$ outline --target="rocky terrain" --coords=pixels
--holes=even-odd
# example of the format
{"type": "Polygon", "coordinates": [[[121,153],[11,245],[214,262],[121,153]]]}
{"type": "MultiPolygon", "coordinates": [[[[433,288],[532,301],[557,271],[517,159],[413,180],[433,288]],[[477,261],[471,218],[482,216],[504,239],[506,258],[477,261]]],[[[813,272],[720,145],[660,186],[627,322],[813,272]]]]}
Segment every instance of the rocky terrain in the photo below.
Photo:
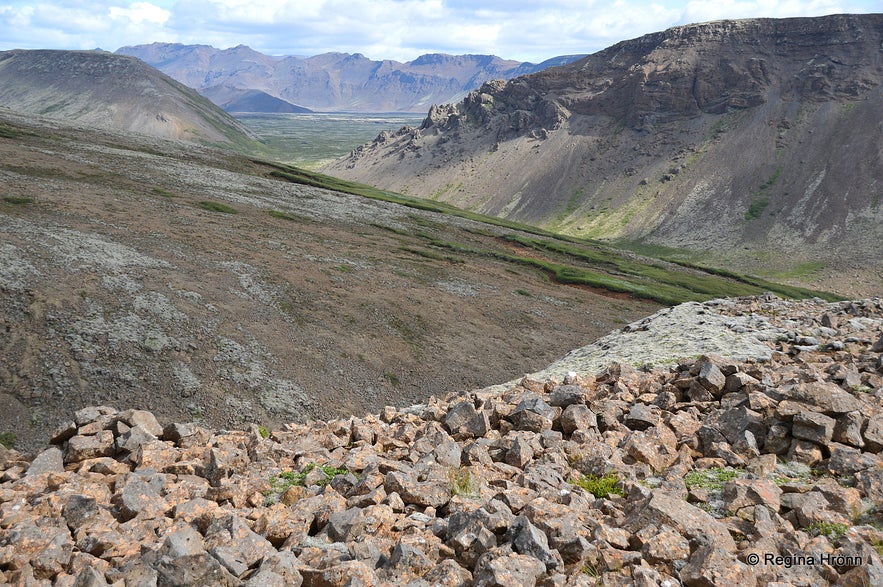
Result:
{"type": "Polygon", "coordinates": [[[138,133],[162,138],[179,139],[208,144],[234,145],[241,148],[256,146],[257,139],[247,128],[197,93],[136,59],[98,51],[13,50],[0,53],[0,105],[23,114],[39,115],[97,128],[138,133]]]}
{"type": "Polygon", "coordinates": [[[570,64],[504,82],[489,82],[458,103],[432,107],[422,126],[385,134],[324,169],[331,174],[581,236],[632,241],[670,248],[670,254],[753,272],[795,276],[823,288],[845,280],[857,284],[853,296],[878,294],[883,283],[879,244],[883,238],[880,112],[883,108],[883,14],[863,14],[809,18],[724,21],[683,26],[620,43],[570,64]]]}
{"type": "Polygon", "coordinates": [[[121,47],[116,53],[137,57],[190,87],[194,88],[224,107],[222,97],[238,91],[256,90],[296,105],[322,111],[395,112],[425,112],[432,104],[456,101],[488,80],[512,78],[574,61],[582,56],[558,56],[537,64],[504,59],[489,55],[463,55],[427,54],[405,63],[392,60],[375,61],[360,54],[329,53],[308,57],[287,56],[281,57],[268,56],[243,45],[223,50],[204,45],[186,45],[166,43],[121,47]]]}
{"type": "Polygon", "coordinates": [[[712,301],[664,310],[605,338],[607,364],[572,356],[564,378],[527,376],[505,387],[447,394],[407,408],[386,407],[373,415],[227,431],[161,418],[123,405],[80,408],[48,438],[50,444],[32,456],[0,448],[0,580],[11,585],[317,585],[503,586],[636,585],[640,586],[879,585],[883,580],[883,300],[787,302],[764,296],[712,301]],[[716,334],[744,342],[732,355],[683,356],[677,337],[694,331],[693,341],[716,334]],[[636,368],[620,360],[639,347],[652,350],[660,366],[636,368]]]}

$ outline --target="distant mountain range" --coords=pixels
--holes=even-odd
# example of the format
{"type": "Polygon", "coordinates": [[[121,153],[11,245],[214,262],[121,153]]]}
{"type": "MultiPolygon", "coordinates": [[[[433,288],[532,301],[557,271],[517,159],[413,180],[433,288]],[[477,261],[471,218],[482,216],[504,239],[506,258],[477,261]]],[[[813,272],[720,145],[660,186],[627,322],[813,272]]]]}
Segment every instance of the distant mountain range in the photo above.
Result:
{"type": "Polygon", "coordinates": [[[815,271],[826,264],[836,269],[821,286],[832,287],[847,266],[851,277],[870,273],[883,292],[883,125],[883,13],[808,18],[734,20],[683,26],[625,41],[573,63],[514,80],[486,84],[457,104],[433,108],[422,126],[385,134],[325,170],[333,175],[575,235],[608,239],[624,239],[688,250],[711,263],[747,271],[780,270],[790,274],[815,271]]]}
{"type": "Polygon", "coordinates": [[[274,98],[299,107],[324,111],[407,112],[426,112],[432,104],[455,102],[490,79],[506,80],[577,60],[584,55],[574,55],[555,57],[538,64],[503,59],[492,55],[466,55],[428,54],[406,63],[390,60],[374,61],[361,54],[328,53],[306,58],[293,56],[278,57],[268,56],[243,45],[223,50],[204,45],[155,43],[120,48],[116,53],[137,57],[184,84],[201,92],[229,111],[245,106],[247,111],[274,111],[282,105],[269,99],[274,98]],[[263,101],[238,102],[239,94],[246,91],[267,94],[263,101]]]}
{"type": "Polygon", "coordinates": [[[25,114],[38,115],[83,125],[119,131],[137,132],[145,135],[213,144],[253,145],[256,139],[247,128],[203,96],[135,58],[98,51],[13,50],[0,53],[0,106],[25,114]]]}

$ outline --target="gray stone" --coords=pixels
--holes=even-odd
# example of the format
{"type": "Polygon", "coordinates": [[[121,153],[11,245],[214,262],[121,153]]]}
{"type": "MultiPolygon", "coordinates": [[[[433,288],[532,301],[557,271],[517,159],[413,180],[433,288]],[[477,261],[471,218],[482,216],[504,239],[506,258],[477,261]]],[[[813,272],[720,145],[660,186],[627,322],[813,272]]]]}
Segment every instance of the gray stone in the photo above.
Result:
{"type": "Polygon", "coordinates": [[[565,408],[560,420],[561,429],[566,434],[572,434],[577,430],[584,430],[597,429],[598,425],[596,415],[590,408],[583,404],[574,404],[565,408]]]}
{"type": "Polygon", "coordinates": [[[863,435],[865,443],[865,451],[876,453],[883,451],[883,413],[878,413],[869,417],[863,435]]]}
{"type": "Polygon", "coordinates": [[[861,448],[865,446],[861,431],[865,419],[860,412],[851,412],[842,415],[837,418],[835,427],[832,439],[837,442],[856,447],[861,448]]]}
{"type": "Polygon", "coordinates": [[[551,571],[559,566],[559,556],[549,548],[547,536],[529,521],[527,517],[522,515],[516,517],[510,529],[510,533],[513,550],[517,553],[529,555],[543,563],[547,571],[551,571]]]}
{"type": "Polygon", "coordinates": [[[827,468],[831,473],[841,476],[849,476],[865,470],[880,467],[883,462],[875,455],[868,453],[863,453],[858,449],[837,443],[832,443],[829,447],[831,457],[827,460],[827,468]]]}
{"type": "Polygon", "coordinates": [[[112,432],[108,430],[100,430],[97,434],[87,436],[79,435],[72,437],[68,442],[64,460],[71,463],[80,462],[84,460],[107,456],[112,456],[114,452],[114,437],[112,432]]]}
{"type": "Polygon", "coordinates": [[[625,529],[635,532],[647,526],[654,525],[658,527],[669,526],[691,540],[705,534],[715,547],[733,553],[737,547],[725,525],[706,512],[680,499],[660,490],[653,490],[650,497],[629,504],[623,525],[625,529]]]}
{"type": "Polygon", "coordinates": [[[556,387],[550,395],[549,404],[554,407],[566,408],[572,405],[584,404],[586,397],[585,390],[577,385],[562,385],[556,387]]]}
{"type": "Polygon", "coordinates": [[[824,445],[829,444],[832,439],[836,421],[832,418],[816,412],[802,412],[794,416],[792,424],[792,435],[796,438],[805,439],[817,444],[824,445]]]}
{"type": "Polygon", "coordinates": [[[642,431],[656,425],[659,421],[659,416],[648,405],[641,403],[634,404],[624,418],[626,426],[633,430],[637,430],[642,431]]]}
{"type": "Polygon", "coordinates": [[[542,562],[533,557],[525,555],[513,553],[505,556],[496,557],[492,556],[483,557],[477,566],[475,573],[475,587],[532,587],[536,585],[538,578],[545,574],[546,570],[542,562]]]}
{"type": "Polygon", "coordinates": [[[491,429],[490,422],[487,414],[483,411],[476,410],[474,404],[470,401],[462,401],[450,407],[445,417],[444,425],[452,435],[458,435],[468,437],[482,437],[491,429]]]}
{"type": "Polygon", "coordinates": [[[680,572],[680,579],[685,587],[756,587],[758,583],[757,576],[752,568],[738,560],[734,554],[724,549],[718,548],[712,545],[706,545],[697,549],[691,556],[687,564],[680,572]]]}
{"type": "Polygon", "coordinates": [[[59,448],[52,446],[39,453],[30,464],[24,478],[31,482],[51,473],[64,473],[63,455],[59,448]]]}
{"type": "Polygon", "coordinates": [[[701,364],[698,379],[699,383],[715,396],[718,397],[723,390],[726,383],[726,378],[719,368],[711,362],[707,361],[701,364]]]}
{"type": "Polygon", "coordinates": [[[69,528],[74,531],[83,526],[91,520],[96,518],[99,514],[99,507],[95,498],[83,495],[76,494],[69,497],[62,510],[64,518],[69,528]]]}

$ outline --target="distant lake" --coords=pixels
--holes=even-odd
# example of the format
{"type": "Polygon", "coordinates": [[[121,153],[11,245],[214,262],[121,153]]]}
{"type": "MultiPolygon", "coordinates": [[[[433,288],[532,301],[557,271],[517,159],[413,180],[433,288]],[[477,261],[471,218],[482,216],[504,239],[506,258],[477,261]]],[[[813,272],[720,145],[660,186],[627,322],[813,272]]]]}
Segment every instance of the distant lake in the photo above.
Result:
{"type": "Polygon", "coordinates": [[[403,125],[420,126],[426,114],[406,113],[348,113],[334,112],[301,114],[289,113],[234,113],[233,115],[262,139],[270,152],[268,156],[279,161],[309,168],[315,168],[326,162],[348,154],[357,146],[371,141],[384,130],[398,131],[403,125]]]}

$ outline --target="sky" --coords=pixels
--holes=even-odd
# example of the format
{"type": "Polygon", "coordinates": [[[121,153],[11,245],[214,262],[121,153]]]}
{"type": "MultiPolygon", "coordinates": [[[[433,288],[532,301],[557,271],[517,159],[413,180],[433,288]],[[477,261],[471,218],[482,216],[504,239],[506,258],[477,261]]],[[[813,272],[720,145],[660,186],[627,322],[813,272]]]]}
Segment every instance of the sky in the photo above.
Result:
{"type": "Polygon", "coordinates": [[[593,53],[620,41],[678,25],[729,18],[819,16],[828,14],[883,12],[883,0],[616,0],[609,2],[590,0],[540,0],[521,2],[509,0],[297,0],[52,0],[34,1],[0,0],[0,49],[102,49],[113,51],[123,46],[161,42],[210,45],[222,49],[243,44],[266,54],[309,56],[327,52],[361,53],[372,59],[411,60],[425,53],[484,54],[537,63],[557,55],[593,53]]]}

